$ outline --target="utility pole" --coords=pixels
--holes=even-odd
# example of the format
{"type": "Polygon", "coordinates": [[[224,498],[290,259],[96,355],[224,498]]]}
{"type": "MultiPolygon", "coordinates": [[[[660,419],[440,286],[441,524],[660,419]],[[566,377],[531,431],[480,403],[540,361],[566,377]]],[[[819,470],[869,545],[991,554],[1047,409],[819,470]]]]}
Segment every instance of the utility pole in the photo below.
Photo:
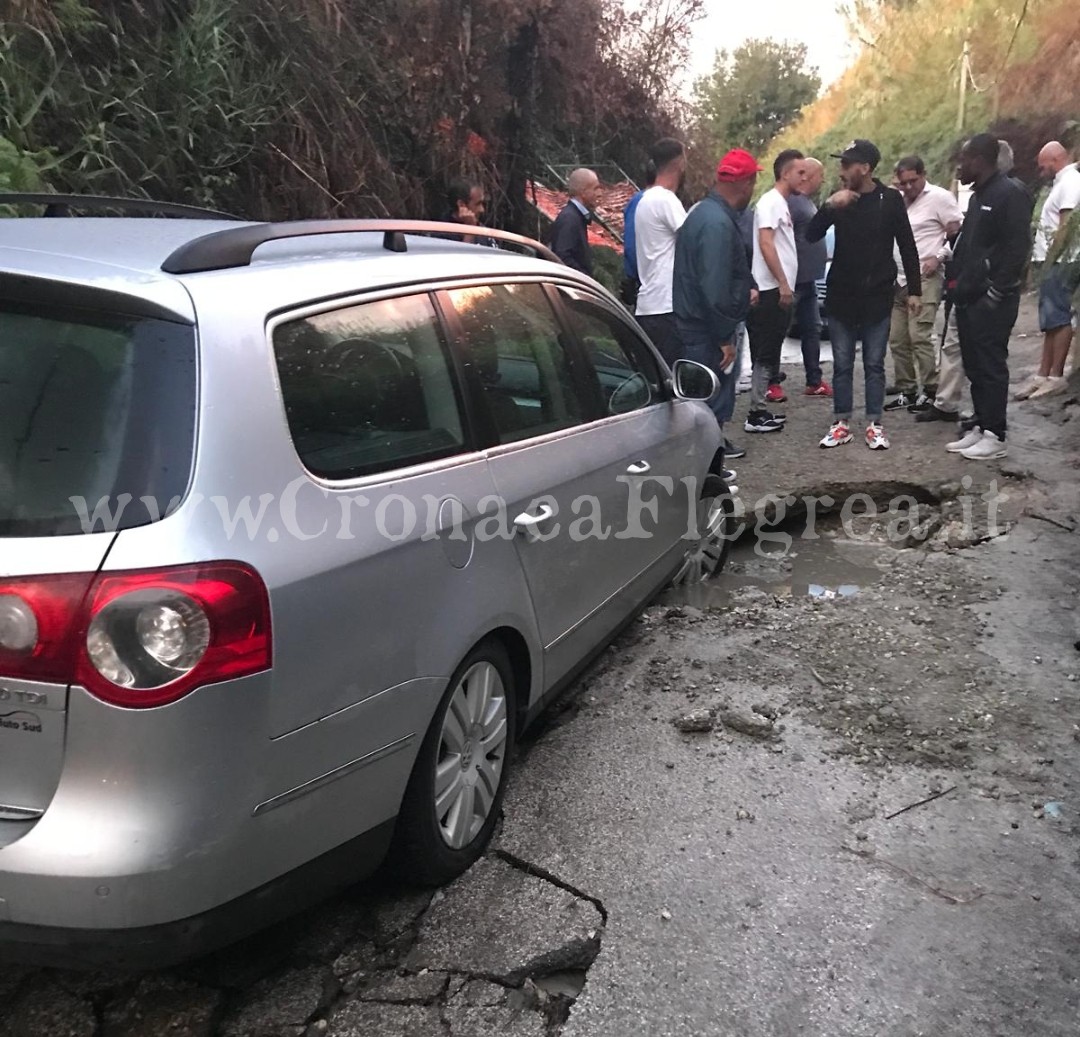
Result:
{"type": "Polygon", "coordinates": [[[958,132],[962,131],[964,126],[966,109],[966,95],[969,76],[969,61],[970,47],[969,40],[965,37],[960,63],[959,97],[957,123],[956,128],[958,132]]]}

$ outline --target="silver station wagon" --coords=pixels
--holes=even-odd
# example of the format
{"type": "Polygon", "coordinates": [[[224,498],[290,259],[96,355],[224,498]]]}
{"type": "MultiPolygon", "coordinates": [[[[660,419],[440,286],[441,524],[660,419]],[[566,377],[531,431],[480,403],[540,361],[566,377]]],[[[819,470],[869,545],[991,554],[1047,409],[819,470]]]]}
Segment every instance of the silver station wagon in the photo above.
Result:
{"type": "Polygon", "coordinates": [[[681,360],[672,372],[611,295],[530,240],[492,231],[499,248],[446,238],[461,227],[394,221],[259,224],[169,216],[67,216],[59,197],[50,217],[0,219],[0,957],[17,961],[161,965],[231,941],[366,875],[385,861],[407,880],[436,885],[460,873],[480,855],[497,821],[516,735],[671,578],[695,579],[718,565],[717,523],[728,498],[712,467],[720,433],[704,400],[716,390],[712,371],[681,360]]]}

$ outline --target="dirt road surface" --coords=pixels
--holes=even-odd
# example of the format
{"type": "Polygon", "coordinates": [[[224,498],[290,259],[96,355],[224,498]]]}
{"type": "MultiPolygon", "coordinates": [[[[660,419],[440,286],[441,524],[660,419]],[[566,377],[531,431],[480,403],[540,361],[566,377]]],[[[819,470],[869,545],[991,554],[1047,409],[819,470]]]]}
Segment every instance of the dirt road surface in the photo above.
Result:
{"type": "MultiPolygon", "coordinates": [[[[859,442],[828,453],[815,446],[828,424],[829,402],[792,396],[785,433],[744,437],[751,454],[737,463],[747,531],[718,584],[666,597],[648,609],[524,741],[493,848],[471,872],[435,896],[368,884],[240,946],[170,972],[139,975],[10,969],[0,973],[0,1033],[6,1037],[296,1037],[554,1035],[569,1037],[805,1035],[1076,1036],[1080,1022],[1080,690],[1080,409],[1075,384],[1065,398],[1011,406],[1010,456],[983,466],[943,452],[952,426],[915,424],[907,413],[888,421],[892,450],[873,454],[859,442]],[[755,506],[766,493],[793,498],[780,525],[754,538],[755,506]],[[818,499],[811,524],[802,497],[818,499]]],[[[1039,344],[1028,300],[1013,343],[1013,380],[1028,370],[1039,344]]],[[[802,390],[801,372],[790,367],[789,387],[802,390]]]]}

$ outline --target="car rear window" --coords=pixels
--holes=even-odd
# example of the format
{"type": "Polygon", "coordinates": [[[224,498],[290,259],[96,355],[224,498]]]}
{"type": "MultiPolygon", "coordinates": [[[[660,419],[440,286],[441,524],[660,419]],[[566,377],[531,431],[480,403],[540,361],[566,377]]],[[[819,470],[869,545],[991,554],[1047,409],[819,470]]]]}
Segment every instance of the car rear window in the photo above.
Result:
{"type": "Polygon", "coordinates": [[[157,319],[26,305],[0,299],[0,537],[67,535],[148,524],[176,506],[187,491],[191,469],[196,409],[196,368],[194,328],[157,319]]]}
{"type": "Polygon", "coordinates": [[[465,437],[460,402],[433,303],[428,295],[422,294],[362,303],[284,323],[273,331],[273,343],[287,419],[297,453],[308,470],[320,477],[338,480],[380,473],[458,454],[464,451],[465,437]]]}

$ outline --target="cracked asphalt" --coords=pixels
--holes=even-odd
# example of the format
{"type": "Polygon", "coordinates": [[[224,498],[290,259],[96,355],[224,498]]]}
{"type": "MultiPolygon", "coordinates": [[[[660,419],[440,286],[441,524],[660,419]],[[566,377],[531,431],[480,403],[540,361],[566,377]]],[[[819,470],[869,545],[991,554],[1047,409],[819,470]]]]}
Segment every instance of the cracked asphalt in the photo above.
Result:
{"type": "MultiPolygon", "coordinates": [[[[8,968],[0,973],[0,1037],[388,1037],[769,1035],[1074,1037],[1080,1028],[1080,693],[1079,407],[1074,393],[1042,404],[1012,405],[1009,459],[977,467],[941,450],[952,427],[890,421],[894,447],[883,457],[853,445],[826,455],[807,451],[828,411],[819,400],[793,399],[783,435],[752,438],[738,478],[748,510],[766,492],[798,497],[827,489],[839,500],[858,488],[882,502],[904,490],[920,498],[921,530],[901,540],[886,537],[887,518],[825,516],[810,542],[797,521],[773,532],[768,552],[737,544],[728,572],[714,588],[664,597],[644,613],[525,738],[512,774],[504,820],[488,853],[466,876],[433,895],[370,882],[242,944],[179,968],[143,974],[8,968]],[[995,479],[1001,513],[991,524],[982,495],[995,479]],[[795,538],[783,555],[777,549],[784,531],[795,538]]],[[[1038,348],[1027,304],[1013,344],[1015,380],[1038,348]]]]}

